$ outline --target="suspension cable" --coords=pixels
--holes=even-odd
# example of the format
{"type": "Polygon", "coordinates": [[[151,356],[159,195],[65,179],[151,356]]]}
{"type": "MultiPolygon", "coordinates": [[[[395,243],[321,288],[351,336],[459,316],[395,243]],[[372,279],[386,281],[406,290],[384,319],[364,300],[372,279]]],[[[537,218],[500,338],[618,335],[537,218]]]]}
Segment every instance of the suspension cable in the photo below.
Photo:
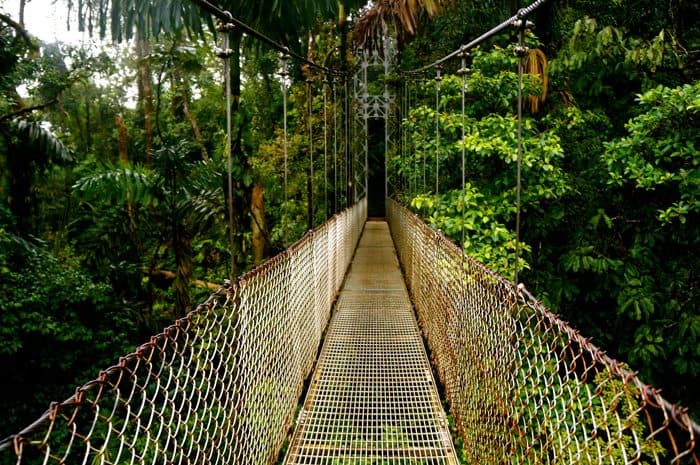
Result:
{"type": "MultiPolygon", "coordinates": [[[[426,193],[427,187],[427,162],[426,151],[422,151],[423,173],[422,172],[423,182],[423,187],[422,191],[426,193]]],[[[425,84],[426,80],[424,79],[421,83],[425,84]]]]}
{"type": "Polygon", "coordinates": [[[436,140],[435,163],[435,190],[436,208],[439,197],[439,166],[440,144],[440,125],[439,116],[440,84],[442,79],[441,74],[441,66],[436,66],[435,89],[435,110],[436,114],[435,123],[436,140]]]}
{"type": "Polygon", "coordinates": [[[527,50],[524,44],[524,37],[526,29],[533,24],[521,18],[515,25],[518,29],[518,45],[515,50],[518,59],[518,86],[517,109],[517,142],[518,146],[517,151],[517,175],[516,198],[516,231],[515,254],[514,277],[514,284],[518,286],[518,277],[520,253],[520,233],[521,211],[521,193],[522,187],[521,183],[522,161],[523,143],[522,130],[523,76],[524,60],[527,50]]]}
{"type": "Polygon", "coordinates": [[[537,0],[530,5],[519,10],[516,14],[470,42],[463,45],[449,54],[427,65],[411,70],[404,72],[412,74],[420,73],[440,65],[457,56],[464,50],[469,50],[479,45],[488,39],[496,35],[505,29],[515,25],[519,21],[530,15],[534,11],[548,0],[537,0]]]}
{"type": "Polygon", "coordinates": [[[324,213],[323,217],[325,221],[328,217],[328,164],[327,160],[328,154],[328,139],[327,116],[327,87],[328,81],[327,76],[324,76],[322,83],[323,95],[323,117],[324,121],[323,125],[324,143],[324,213]]]}
{"type": "Polygon", "coordinates": [[[408,105],[407,107],[408,97],[408,85],[406,81],[404,81],[402,100],[401,118],[399,126],[401,137],[401,160],[400,160],[398,172],[401,173],[400,180],[401,192],[406,191],[406,184],[408,184],[408,188],[410,191],[410,183],[407,183],[405,176],[406,171],[403,166],[407,158],[407,131],[405,130],[404,123],[407,119],[408,105]]]}
{"type": "Polygon", "coordinates": [[[333,190],[334,194],[334,215],[338,210],[338,199],[337,182],[338,178],[337,149],[338,129],[337,118],[338,120],[337,95],[337,81],[334,77],[332,90],[333,94],[333,119],[334,117],[333,128],[334,132],[333,137],[333,150],[334,172],[333,190]]]}
{"type": "MultiPolygon", "coordinates": [[[[389,129],[391,110],[391,104],[389,98],[388,82],[385,79],[384,86],[384,95],[383,95],[385,103],[384,145],[384,204],[389,195],[388,165],[389,163],[389,129]]],[[[367,132],[364,137],[368,138],[367,132]]],[[[389,68],[385,68],[386,71],[389,68]]]]}
{"type": "Polygon", "coordinates": [[[349,84],[347,75],[343,76],[344,82],[344,135],[345,175],[345,185],[346,189],[345,200],[345,207],[349,207],[354,201],[352,191],[353,187],[352,172],[349,137],[350,135],[350,120],[349,97],[349,84]]]}
{"type": "Polygon", "coordinates": [[[307,90],[308,94],[307,99],[307,119],[309,139],[309,176],[307,182],[307,229],[309,230],[313,229],[313,221],[314,199],[313,191],[314,171],[314,152],[313,135],[312,112],[312,103],[313,99],[312,90],[312,81],[309,77],[307,80],[307,90]]]}
{"type": "Polygon", "coordinates": [[[230,69],[230,59],[234,52],[229,47],[230,34],[233,30],[234,26],[229,23],[218,23],[217,30],[221,36],[221,48],[217,54],[223,61],[223,69],[225,84],[226,116],[226,150],[225,150],[227,162],[227,207],[228,219],[230,258],[230,283],[234,281],[236,270],[234,251],[235,240],[234,235],[233,204],[232,150],[232,114],[231,103],[232,97],[230,69]]]}
{"type": "Polygon", "coordinates": [[[207,0],[189,0],[204,10],[225,23],[232,23],[242,31],[266,44],[280,52],[288,55],[318,70],[328,73],[339,75],[345,74],[343,71],[335,70],[316,63],[297,53],[253,28],[242,21],[232,16],[230,12],[222,9],[207,0]]]}
{"type": "MultiPolygon", "coordinates": [[[[413,132],[409,133],[410,139],[410,146],[411,156],[413,160],[413,168],[412,172],[413,186],[413,193],[412,198],[416,197],[418,190],[418,157],[416,156],[416,152],[413,140],[413,132]]],[[[411,101],[411,91],[410,80],[407,80],[409,86],[408,95],[408,103],[409,127],[411,127],[410,113],[411,101]]]]}
{"type": "MultiPolygon", "coordinates": [[[[461,182],[460,205],[461,227],[461,249],[464,253],[465,239],[465,226],[464,222],[465,206],[466,172],[466,144],[465,140],[466,136],[465,112],[465,108],[467,84],[467,75],[469,71],[467,67],[467,60],[469,53],[464,49],[460,52],[461,66],[457,73],[461,76],[461,139],[462,143],[461,152],[461,182]]],[[[463,260],[465,254],[462,254],[463,260]]]]}
{"type": "Polygon", "coordinates": [[[283,98],[283,141],[284,163],[284,195],[283,218],[283,241],[285,245],[288,243],[288,228],[289,224],[288,211],[288,141],[287,110],[287,80],[289,75],[288,66],[289,56],[284,53],[280,55],[281,69],[280,75],[283,98]]]}

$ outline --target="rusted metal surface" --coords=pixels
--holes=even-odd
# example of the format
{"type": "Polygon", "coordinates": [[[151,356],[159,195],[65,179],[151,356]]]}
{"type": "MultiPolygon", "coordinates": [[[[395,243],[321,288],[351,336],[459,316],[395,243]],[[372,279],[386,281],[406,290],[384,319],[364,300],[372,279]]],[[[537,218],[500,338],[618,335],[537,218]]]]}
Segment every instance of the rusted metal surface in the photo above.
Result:
{"type": "Polygon", "coordinates": [[[386,222],[368,222],[338,301],[309,391],[286,457],[286,464],[457,464],[445,414],[441,406],[419,330],[405,287],[386,222]]]}
{"type": "Polygon", "coordinates": [[[243,464],[258,465],[275,462],[292,423],[304,383],[314,365],[322,335],[329,318],[331,305],[342,282],[366,218],[366,201],[362,201],[306,235],[289,249],[212,295],[208,301],[100,374],[98,378],[80,387],[74,396],[61,403],[54,403],[42,417],[21,432],[0,442],[0,464],[243,464]]]}
{"type": "Polygon", "coordinates": [[[517,287],[461,252],[458,248],[402,206],[390,200],[388,210],[391,229],[421,327],[426,337],[452,413],[464,441],[464,452],[469,464],[700,464],[698,441],[700,429],[683,409],[668,402],[654,388],[643,383],[624,364],[612,359],[542,305],[522,287],[517,287]]]}

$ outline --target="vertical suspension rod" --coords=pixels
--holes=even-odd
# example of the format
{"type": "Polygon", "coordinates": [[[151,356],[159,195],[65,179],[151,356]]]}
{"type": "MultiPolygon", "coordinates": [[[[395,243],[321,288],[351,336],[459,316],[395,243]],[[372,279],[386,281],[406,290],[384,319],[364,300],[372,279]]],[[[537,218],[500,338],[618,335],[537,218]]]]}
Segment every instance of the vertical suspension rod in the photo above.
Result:
{"type": "Polygon", "coordinates": [[[233,282],[237,271],[236,262],[236,258],[234,254],[235,246],[233,211],[233,191],[232,168],[232,116],[231,75],[230,60],[234,50],[229,49],[230,38],[230,34],[236,26],[231,22],[232,18],[228,13],[228,22],[220,21],[217,25],[217,30],[221,35],[221,40],[222,46],[217,54],[223,61],[223,69],[225,85],[226,127],[226,147],[227,171],[227,191],[226,196],[228,219],[228,231],[230,263],[229,262],[230,272],[230,282],[233,282]]]}
{"type": "MultiPolygon", "coordinates": [[[[460,249],[464,252],[465,236],[464,218],[465,210],[466,169],[466,146],[465,142],[466,134],[465,111],[467,76],[469,70],[467,67],[467,59],[469,54],[467,50],[463,49],[460,54],[461,62],[461,67],[458,72],[461,77],[461,165],[461,187],[460,198],[461,236],[460,249]]],[[[464,260],[464,253],[461,260],[464,260]]],[[[464,272],[464,265],[461,270],[464,272]]]]}
{"type": "Polygon", "coordinates": [[[439,196],[439,166],[440,144],[440,123],[439,119],[440,113],[439,109],[440,89],[440,84],[442,79],[441,74],[441,65],[436,66],[435,89],[435,109],[436,113],[435,120],[436,144],[435,159],[435,190],[436,206],[439,196]]]}
{"type": "Polygon", "coordinates": [[[518,146],[517,153],[517,170],[516,193],[516,234],[515,253],[514,276],[514,283],[517,287],[519,278],[520,242],[521,212],[521,196],[522,186],[521,182],[522,170],[522,154],[523,150],[522,129],[523,78],[524,58],[527,50],[524,44],[524,37],[526,29],[532,24],[523,18],[515,22],[514,26],[518,28],[518,43],[515,52],[518,57],[518,86],[517,109],[517,142],[518,146]]]}
{"type": "Polygon", "coordinates": [[[307,119],[309,139],[309,168],[307,182],[307,230],[313,230],[314,197],[313,190],[314,166],[314,153],[313,134],[312,113],[312,102],[313,98],[312,93],[312,80],[310,77],[307,81],[307,119]]]}
{"type": "Polygon", "coordinates": [[[289,59],[289,56],[285,54],[280,54],[281,70],[280,74],[283,99],[283,142],[284,164],[283,168],[284,186],[283,224],[283,243],[288,245],[288,226],[289,222],[288,213],[288,136],[287,113],[287,81],[289,73],[287,68],[289,59]]]}
{"type": "Polygon", "coordinates": [[[344,122],[343,120],[345,131],[344,143],[345,161],[346,207],[348,207],[355,202],[352,193],[353,186],[352,181],[352,164],[350,147],[349,142],[350,125],[349,106],[349,84],[347,74],[344,77],[344,122]]]}
{"type": "Polygon", "coordinates": [[[337,80],[334,78],[332,87],[333,99],[333,132],[334,130],[333,139],[333,155],[334,171],[333,169],[334,177],[333,183],[334,203],[333,212],[337,214],[338,208],[338,203],[337,182],[338,178],[337,152],[338,121],[337,102],[337,80]]]}
{"type": "Polygon", "coordinates": [[[324,214],[323,216],[325,221],[328,217],[328,159],[328,138],[327,115],[327,89],[328,79],[325,75],[322,83],[323,89],[323,105],[324,131],[323,129],[324,137],[324,214]]]}

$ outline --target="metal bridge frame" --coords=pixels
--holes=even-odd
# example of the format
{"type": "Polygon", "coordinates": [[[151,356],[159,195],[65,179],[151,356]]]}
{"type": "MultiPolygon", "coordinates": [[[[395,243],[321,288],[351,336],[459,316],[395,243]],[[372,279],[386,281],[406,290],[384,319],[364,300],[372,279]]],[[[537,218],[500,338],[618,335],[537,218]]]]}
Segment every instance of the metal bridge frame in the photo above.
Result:
{"type": "Polygon", "coordinates": [[[361,58],[360,67],[353,77],[353,85],[355,105],[355,116],[354,121],[361,129],[362,136],[355,139],[362,141],[358,152],[360,160],[364,160],[364,193],[369,195],[369,132],[368,123],[369,119],[384,119],[384,151],[384,197],[389,198],[389,179],[388,164],[389,148],[392,141],[390,124],[392,108],[396,99],[388,84],[388,77],[396,66],[396,42],[386,31],[380,44],[375,42],[370,49],[363,49],[356,52],[361,58]],[[368,83],[368,71],[372,68],[382,70],[385,78],[382,93],[373,93],[368,83]]]}

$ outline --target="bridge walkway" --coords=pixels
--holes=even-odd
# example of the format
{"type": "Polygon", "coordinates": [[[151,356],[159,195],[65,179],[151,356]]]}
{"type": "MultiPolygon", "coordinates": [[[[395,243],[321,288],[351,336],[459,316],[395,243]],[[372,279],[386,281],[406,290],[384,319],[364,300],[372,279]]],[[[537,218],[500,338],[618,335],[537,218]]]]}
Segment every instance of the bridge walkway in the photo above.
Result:
{"type": "Polygon", "coordinates": [[[420,332],[403,279],[387,223],[382,221],[369,221],[366,225],[337,303],[310,387],[286,456],[285,464],[458,464],[450,435],[447,419],[441,404],[420,332]]]}

